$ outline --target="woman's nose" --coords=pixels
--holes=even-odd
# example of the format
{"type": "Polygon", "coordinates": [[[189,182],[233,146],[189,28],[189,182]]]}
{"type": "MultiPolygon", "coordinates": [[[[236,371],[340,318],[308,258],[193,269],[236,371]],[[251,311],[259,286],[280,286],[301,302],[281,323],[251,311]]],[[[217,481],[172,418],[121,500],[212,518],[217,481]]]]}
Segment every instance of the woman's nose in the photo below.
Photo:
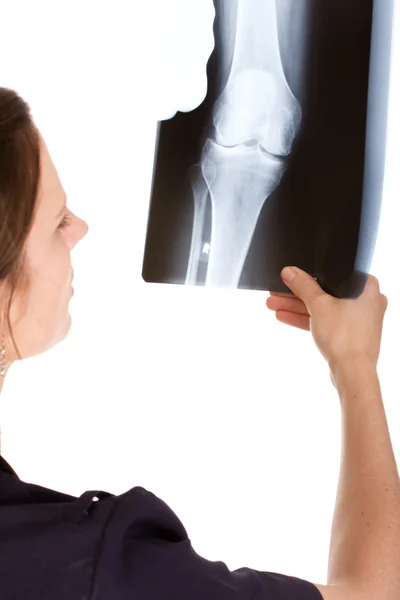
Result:
{"type": "Polygon", "coordinates": [[[80,239],[81,239],[86,236],[89,230],[89,228],[88,224],[85,220],[81,219],[82,222],[83,232],[80,239]]]}
{"type": "Polygon", "coordinates": [[[74,248],[78,242],[84,238],[88,232],[89,228],[87,222],[84,220],[79,218],[79,223],[76,229],[76,236],[72,248],[74,248]]]}

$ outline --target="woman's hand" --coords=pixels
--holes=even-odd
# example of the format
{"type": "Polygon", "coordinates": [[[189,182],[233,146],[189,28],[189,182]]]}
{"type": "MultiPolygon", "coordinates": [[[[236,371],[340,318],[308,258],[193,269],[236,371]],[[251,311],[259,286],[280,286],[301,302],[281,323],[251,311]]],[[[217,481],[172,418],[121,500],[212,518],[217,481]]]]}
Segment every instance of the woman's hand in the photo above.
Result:
{"type": "MultiPolygon", "coordinates": [[[[276,312],[276,318],[281,322],[306,331],[310,331],[310,315],[303,301],[288,294],[278,293],[274,293],[272,292],[266,302],[266,307],[276,312]]],[[[332,383],[336,389],[336,384],[332,373],[330,370],[330,375],[332,383]]]]}
{"type": "Polygon", "coordinates": [[[276,318],[283,323],[311,332],[316,345],[330,366],[332,383],[336,387],[332,371],[341,361],[346,361],[363,356],[376,366],[379,356],[384,315],[388,304],[387,297],[380,293],[378,280],[370,275],[363,293],[358,299],[338,299],[324,292],[317,282],[309,274],[297,268],[297,274],[292,282],[283,281],[295,295],[272,293],[265,303],[267,307],[276,312],[276,318]]]}

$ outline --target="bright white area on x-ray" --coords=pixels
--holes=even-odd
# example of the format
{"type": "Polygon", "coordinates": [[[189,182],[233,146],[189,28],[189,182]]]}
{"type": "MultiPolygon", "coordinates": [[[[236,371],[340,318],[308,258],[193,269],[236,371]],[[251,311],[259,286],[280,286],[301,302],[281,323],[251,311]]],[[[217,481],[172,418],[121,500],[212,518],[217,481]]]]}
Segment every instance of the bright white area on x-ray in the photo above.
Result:
{"type": "MultiPolygon", "coordinates": [[[[340,458],[340,402],[330,382],[328,367],[316,348],[310,334],[279,323],[264,305],[268,293],[214,290],[144,283],[140,276],[149,204],[157,114],[190,106],[191,90],[186,89],[187,65],[174,73],[176,88],[183,94],[174,107],[168,89],[149,97],[161,80],[154,80],[169,53],[157,41],[157,10],[155,2],[138,3],[56,2],[1,1],[2,23],[0,85],[15,88],[31,105],[37,123],[47,143],[69,199],[69,207],[88,221],[91,231],[72,253],[75,294],[70,304],[73,327],[66,341],[47,353],[14,365],[8,374],[0,401],[3,454],[22,479],[75,495],[94,488],[119,493],[140,484],[166,501],[181,519],[197,552],[210,560],[223,560],[232,569],[244,566],[289,574],[318,582],[325,582],[331,522],[340,458]]],[[[396,457],[400,459],[398,344],[400,330],[398,258],[398,208],[400,161],[400,20],[396,15],[385,185],[380,230],[371,272],[377,276],[388,300],[379,370],[396,457]]],[[[179,29],[169,32],[168,39],[199,40],[198,21],[187,14],[179,29]]],[[[198,58],[198,74],[205,73],[198,58]]]]}
{"type": "Polygon", "coordinates": [[[213,24],[215,12],[212,0],[171,0],[163,1],[153,2],[153,8],[157,16],[158,46],[162,51],[158,65],[155,86],[162,98],[162,102],[155,104],[157,116],[160,120],[171,118],[175,115],[177,111],[186,112],[193,110],[199,106],[206,96],[207,88],[206,63],[214,47],[213,24]]]}

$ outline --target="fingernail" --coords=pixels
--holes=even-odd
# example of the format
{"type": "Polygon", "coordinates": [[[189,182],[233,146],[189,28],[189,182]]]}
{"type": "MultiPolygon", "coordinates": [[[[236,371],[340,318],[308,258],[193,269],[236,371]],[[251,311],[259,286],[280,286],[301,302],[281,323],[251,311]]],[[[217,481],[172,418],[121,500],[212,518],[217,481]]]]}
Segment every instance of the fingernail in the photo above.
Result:
{"type": "Polygon", "coordinates": [[[294,278],[296,274],[296,272],[294,268],[292,267],[287,267],[283,269],[281,275],[283,280],[286,282],[290,283],[294,278]]]}

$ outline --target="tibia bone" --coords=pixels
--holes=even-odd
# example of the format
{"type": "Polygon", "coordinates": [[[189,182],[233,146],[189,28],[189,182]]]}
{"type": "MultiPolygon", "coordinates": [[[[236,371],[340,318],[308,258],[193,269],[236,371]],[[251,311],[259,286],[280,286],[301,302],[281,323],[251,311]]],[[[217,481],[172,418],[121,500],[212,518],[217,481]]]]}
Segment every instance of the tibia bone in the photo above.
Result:
{"type": "Polygon", "coordinates": [[[210,193],[212,206],[212,232],[210,245],[211,249],[205,285],[237,288],[243,267],[260,213],[265,201],[277,187],[285,170],[285,164],[283,160],[266,153],[257,145],[225,148],[208,139],[203,150],[201,163],[202,173],[210,193]]]}
{"type": "Polygon", "coordinates": [[[203,231],[207,205],[207,201],[209,194],[209,190],[202,174],[201,165],[194,165],[189,171],[189,177],[193,192],[194,208],[193,227],[192,232],[191,245],[185,284],[188,285],[196,285],[202,247],[203,231]]]}
{"type": "Polygon", "coordinates": [[[234,146],[254,139],[270,153],[280,156],[287,156],[291,151],[294,139],[299,130],[301,122],[301,107],[288,85],[284,72],[280,53],[276,5],[276,0],[237,0],[237,14],[236,33],[232,63],[226,85],[214,107],[213,119],[216,141],[222,146],[234,146]]]}

